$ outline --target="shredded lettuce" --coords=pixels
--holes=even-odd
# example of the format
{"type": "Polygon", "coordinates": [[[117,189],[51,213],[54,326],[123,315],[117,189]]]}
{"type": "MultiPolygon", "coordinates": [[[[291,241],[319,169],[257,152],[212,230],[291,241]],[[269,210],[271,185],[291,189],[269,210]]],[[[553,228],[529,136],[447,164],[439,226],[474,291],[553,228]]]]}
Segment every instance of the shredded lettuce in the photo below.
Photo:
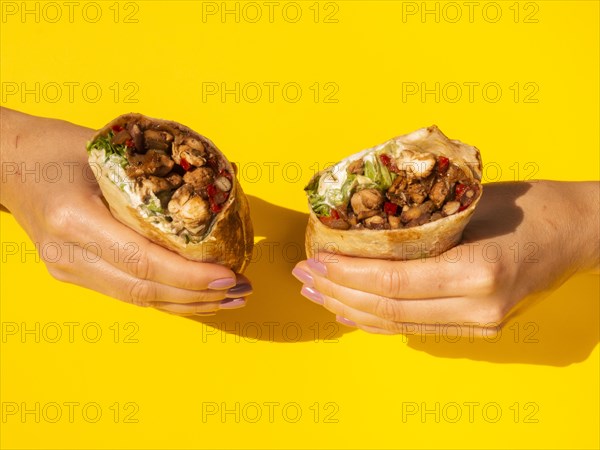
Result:
{"type": "Polygon", "coordinates": [[[388,168],[384,165],[379,157],[379,154],[373,154],[372,158],[364,158],[364,176],[370,179],[380,191],[387,190],[391,186],[396,174],[390,172],[388,168]]]}
{"type": "Polygon", "coordinates": [[[128,165],[128,161],[126,155],[127,147],[124,145],[116,145],[111,142],[114,135],[113,131],[109,131],[106,136],[98,136],[95,140],[91,141],[87,144],[87,149],[88,153],[95,149],[100,150],[104,150],[107,161],[111,156],[115,156],[119,158],[119,164],[124,168],[128,165]]]}
{"type": "Polygon", "coordinates": [[[164,214],[164,211],[160,205],[156,205],[155,203],[148,203],[150,204],[146,205],[148,210],[154,213],[160,214],[164,214]]]}
{"type": "Polygon", "coordinates": [[[318,192],[320,177],[316,175],[309,183],[305,188],[311,207],[316,214],[320,216],[330,216],[330,207],[325,202],[325,197],[318,194],[318,192]]]}
{"type": "Polygon", "coordinates": [[[390,187],[397,174],[391,172],[379,158],[380,152],[367,154],[363,159],[364,165],[364,175],[348,174],[345,171],[350,160],[337,164],[319,176],[314,177],[305,188],[312,210],[319,216],[330,216],[332,208],[346,209],[353,194],[359,190],[372,188],[384,191],[390,187]],[[344,171],[342,176],[335,171],[344,171]]]}

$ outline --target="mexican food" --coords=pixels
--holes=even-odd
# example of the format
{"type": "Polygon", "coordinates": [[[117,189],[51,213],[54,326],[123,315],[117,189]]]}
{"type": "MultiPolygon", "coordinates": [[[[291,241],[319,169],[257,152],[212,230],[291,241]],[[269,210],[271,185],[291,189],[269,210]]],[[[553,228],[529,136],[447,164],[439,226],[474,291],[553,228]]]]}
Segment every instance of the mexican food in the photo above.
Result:
{"type": "Polygon", "coordinates": [[[438,255],[459,243],[464,229],[482,195],[481,175],[482,165],[478,148],[447,138],[435,125],[390,140],[382,144],[355,154],[316,174],[305,188],[308,197],[310,213],[306,236],[306,249],[309,257],[320,251],[333,251],[344,255],[398,260],[419,258],[438,255]]]}
{"type": "Polygon", "coordinates": [[[151,240],[192,260],[222,264],[238,272],[243,271],[251,256],[253,243],[253,231],[250,219],[248,202],[236,177],[234,166],[210,140],[187,127],[178,123],[131,113],[116,118],[96,133],[88,144],[89,163],[112,213],[117,219],[151,240]]]}

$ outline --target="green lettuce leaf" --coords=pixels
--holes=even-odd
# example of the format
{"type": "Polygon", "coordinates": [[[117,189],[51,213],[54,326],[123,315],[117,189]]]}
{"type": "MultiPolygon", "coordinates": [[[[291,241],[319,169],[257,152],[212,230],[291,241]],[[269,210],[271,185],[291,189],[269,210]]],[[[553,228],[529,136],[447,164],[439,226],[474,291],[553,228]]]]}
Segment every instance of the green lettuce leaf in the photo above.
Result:
{"type": "Polygon", "coordinates": [[[120,165],[124,168],[128,165],[128,162],[126,156],[127,147],[124,145],[116,145],[111,142],[114,135],[113,131],[109,131],[106,136],[100,136],[95,139],[87,144],[87,149],[88,153],[95,149],[100,150],[104,150],[108,161],[109,156],[114,156],[118,157],[120,161],[120,165]]]}
{"type": "MultiPolygon", "coordinates": [[[[326,189],[323,195],[319,195],[319,188],[321,177],[314,177],[305,188],[308,196],[309,202],[314,212],[319,216],[329,216],[331,212],[332,207],[343,209],[347,208],[353,194],[358,190],[373,188],[383,191],[387,190],[392,184],[397,174],[390,172],[387,167],[383,164],[376,153],[373,157],[364,159],[364,175],[347,174],[346,179],[339,188],[332,188],[326,189]]],[[[333,167],[322,176],[334,176],[333,167]]],[[[342,166],[344,171],[346,166],[342,166]]]]}
{"type": "Polygon", "coordinates": [[[365,159],[364,164],[364,176],[372,180],[376,187],[382,191],[386,190],[391,186],[396,174],[392,173],[381,161],[378,154],[375,154],[373,158],[365,159]]]}

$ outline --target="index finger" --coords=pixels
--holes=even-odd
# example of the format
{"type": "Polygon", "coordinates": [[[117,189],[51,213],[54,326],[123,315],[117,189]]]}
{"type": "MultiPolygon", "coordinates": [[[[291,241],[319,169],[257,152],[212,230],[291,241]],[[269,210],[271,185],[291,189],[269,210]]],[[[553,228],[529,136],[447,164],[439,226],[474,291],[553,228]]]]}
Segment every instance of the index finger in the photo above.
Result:
{"type": "Polygon", "coordinates": [[[492,283],[493,277],[489,263],[477,261],[471,262],[465,258],[460,258],[456,261],[450,261],[444,258],[432,258],[402,261],[396,261],[351,257],[321,252],[305,263],[301,263],[297,266],[303,270],[310,270],[313,276],[323,276],[337,284],[358,290],[390,298],[407,299],[420,299],[474,295],[487,293],[492,283]]]}

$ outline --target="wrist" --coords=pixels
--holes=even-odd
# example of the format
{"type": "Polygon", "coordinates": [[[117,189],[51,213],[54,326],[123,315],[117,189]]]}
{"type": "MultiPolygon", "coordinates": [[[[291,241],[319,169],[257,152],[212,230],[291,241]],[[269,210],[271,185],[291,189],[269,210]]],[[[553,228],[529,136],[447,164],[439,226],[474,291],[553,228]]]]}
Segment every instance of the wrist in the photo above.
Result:
{"type": "Polygon", "coordinates": [[[11,209],[11,200],[14,196],[16,178],[18,178],[20,172],[19,165],[19,158],[17,158],[17,152],[22,134],[21,120],[24,115],[15,111],[5,108],[0,108],[0,167],[1,171],[0,184],[0,203],[4,208],[11,209]]]}
{"type": "Polygon", "coordinates": [[[591,271],[600,272],[600,182],[596,181],[584,182],[570,183],[570,189],[572,193],[569,198],[573,201],[573,212],[571,228],[572,233],[579,236],[577,240],[580,244],[579,253],[581,256],[578,272],[586,272],[591,271]]]}

